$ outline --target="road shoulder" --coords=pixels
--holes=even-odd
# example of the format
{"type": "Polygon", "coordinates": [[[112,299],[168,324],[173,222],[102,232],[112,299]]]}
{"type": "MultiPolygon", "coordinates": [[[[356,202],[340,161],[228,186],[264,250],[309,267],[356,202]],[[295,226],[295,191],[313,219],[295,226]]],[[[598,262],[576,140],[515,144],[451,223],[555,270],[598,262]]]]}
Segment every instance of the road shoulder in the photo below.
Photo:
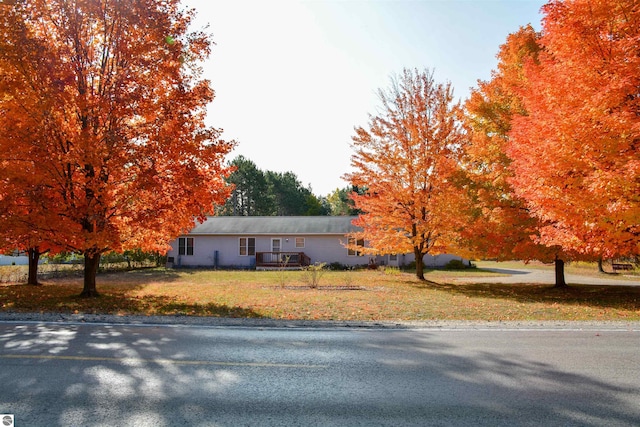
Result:
{"type": "Polygon", "coordinates": [[[128,316],[85,314],[40,313],[0,312],[0,322],[72,323],[112,324],[149,326],[158,325],[193,326],[198,327],[237,327],[241,328],[322,329],[422,329],[445,330],[570,330],[605,330],[640,331],[640,322],[610,321],[468,321],[442,320],[414,321],[326,321],[232,318],[181,316],[128,316]]]}

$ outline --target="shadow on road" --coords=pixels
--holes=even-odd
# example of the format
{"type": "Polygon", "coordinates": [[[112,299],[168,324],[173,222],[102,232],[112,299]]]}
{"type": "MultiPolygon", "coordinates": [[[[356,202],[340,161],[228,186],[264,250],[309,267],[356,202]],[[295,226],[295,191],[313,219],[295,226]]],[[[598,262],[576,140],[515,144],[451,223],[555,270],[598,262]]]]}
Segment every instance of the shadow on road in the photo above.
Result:
{"type": "Polygon", "coordinates": [[[310,421],[316,425],[371,425],[367,422],[386,425],[506,425],[508,421],[550,425],[636,425],[640,421],[637,403],[640,387],[621,385],[593,374],[571,372],[527,355],[526,342],[514,340],[511,350],[501,353],[481,346],[480,342],[445,341],[441,335],[403,331],[378,335],[371,332],[339,332],[337,340],[321,339],[308,330],[307,339],[265,333],[264,338],[240,339],[238,348],[227,333],[214,330],[196,332],[190,329],[32,324],[5,328],[0,338],[0,372],[2,412],[16,415],[16,425],[188,425],[212,423],[218,426],[243,424],[276,425],[301,425],[310,421]],[[286,363],[316,363],[324,369],[290,369],[286,363]],[[269,346],[269,360],[258,351],[269,346]],[[347,348],[344,344],[355,336],[355,346],[347,348]]]}

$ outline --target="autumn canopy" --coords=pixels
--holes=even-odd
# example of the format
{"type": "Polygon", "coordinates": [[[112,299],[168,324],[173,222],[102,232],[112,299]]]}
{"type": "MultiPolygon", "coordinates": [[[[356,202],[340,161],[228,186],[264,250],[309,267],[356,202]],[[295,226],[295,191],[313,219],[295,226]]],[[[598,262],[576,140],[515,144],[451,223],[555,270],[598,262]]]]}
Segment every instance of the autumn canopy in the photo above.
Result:
{"type": "Polygon", "coordinates": [[[105,0],[33,0],[0,6],[0,125],[3,131],[0,137],[0,220],[2,224],[4,247],[30,249],[37,251],[59,250],[83,253],[85,261],[84,295],[96,295],[95,276],[101,254],[131,248],[154,250],[164,249],[168,240],[192,226],[194,218],[211,212],[213,205],[223,203],[228,194],[224,180],[223,160],[233,145],[219,139],[219,131],[204,125],[205,107],[215,96],[208,81],[200,79],[199,62],[208,56],[211,42],[206,34],[188,30],[194,11],[182,11],[177,0],[133,0],[125,2],[105,0]]]}
{"type": "Polygon", "coordinates": [[[353,184],[369,189],[365,195],[353,195],[357,207],[363,211],[358,220],[364,230],[358,237],[369,242],[369,251],[392,253],[413,246],[417,260],[427,250],[438,251],[444,248],[478,257],[555,261],[557,286],[565,285],[563,267],[565,260],[596,260],[638,257],[640,247],[640,3],[633,0],[556,0],[545,4],[542,33],[538,33],[529,25],[510,35],[498,54],[499,65],[489,81],[480,81],[465,104],[464,120],[451,103],[450,88],[434,84],[427,76],[406,72],[383,97],[383,115],[372,117],[368,129],[356,128],[352,165],[357,170],[347,176],[353,184]]]}
{"type": "MultiPolygon", "coordinates": [[[[432,71],[407,70],[392,78],[389,88],[379,92],[381,109],[353,135],[352,171],[345,176],[355,190],[352,197],[362,231],[350,237],[358,252],[415,254],[417,277],[424,279],[422,256],[447,251],[479,257],[556,261],[558,285],[564,285],[564,260],[598,260],[640,256],[640,3],[636,0],[553,0],[544,6],[541,33],[528,25],[510,35],[498,51],[498,66],[488,81],[480,81],[463,106],[456,101],[450,83],[436,83],[432,71]]],[[[210,54],[210,36],[190,28],[195,12],[181,9],[178,0],[32,0],[0,3],[0,249],[27,250],[32,261],[47,251],[77,252],[85,256],[84,296],[97,295],[95,277],[102,253],[129,249],[164,250],[168,241],[191,227],[195,218],[214,212],[213,205],[224,205],[230,193],[229,182],[238,185],[226,209],[237,212],[273,214],[253,200],[265,191],[266,179],[244,158],[236,162],[238,173],[231,178],[223,160],[235,144],[221,140],[220,130],[205,126],[206,105],[215,97],[209,81],[202,79],[200,65],[210,54]]],[[[318,212],[319,204],[293,197],[280,205],[308,203],[308,211],[318,212]]],[[[274,184],[298,184],[287,174],[269,177],[274,184]]]]}
{"type": "Polygon", "coordinates": [[[499,65],[489,82],[481,82],[466,104],[470,125],[474,131],[468,150],[466,170],[469,174],[477,214],[467,231],[470,243],[489,249],[480,253],[504,258],[556,260],[556,286],[565,285],[561,269],[564,260],[595,260],[637,257],[640,253],[640,71],[640,3],[633,1],[552,1],[543,7],[544,16],[542,33],[536,33],[529,27],[522,28],[507,39],[498,56],[499,65]]]}
{"type": "Polygon", "coordinates": [[[542,48],[537,61],[527,61],[524,66],[525,81],[519,93],[527,114],[515,117],[506,151],[512,160],[513,184],[516,194],[524,199],[532,214],[543,222],[540,232],[540,241],[546,245],[558,245],[569,252],[594,258],[612,258],[638,255],[640,246],[640,4],[636,1],[595,1],[576,0],[566,2],[554,1],[544,6],[543,32],[538,42],[542,48]]]}
{"type": "Polygon", "coordinates": [[[355,207],[363,212],[355,222],[364,229],[352,236],[353,241],[366,240],[366,247],[353,249],[367,252],[392,254],[410,252],[415,255],[417,277],[424,281],[423,256],[429,253],[441,253],[451,242],[456,223],[450,213],[456,211],[457,193],[451,178],[457,169],[465,138],[465,132],[461,125],[461,108],[453,99],[451,84],[439,84],[434,81],[432,72],[405,69],[401,75],[393,78],[389,90],[380,90],[379,95],[383,109],[379,115],[371,116],[368,127],[358,127],[353,138],[354,155],[351,162],[355,171],[345,176],[355,187],[367,188],[362,194],[352,193],[355,207]]]}

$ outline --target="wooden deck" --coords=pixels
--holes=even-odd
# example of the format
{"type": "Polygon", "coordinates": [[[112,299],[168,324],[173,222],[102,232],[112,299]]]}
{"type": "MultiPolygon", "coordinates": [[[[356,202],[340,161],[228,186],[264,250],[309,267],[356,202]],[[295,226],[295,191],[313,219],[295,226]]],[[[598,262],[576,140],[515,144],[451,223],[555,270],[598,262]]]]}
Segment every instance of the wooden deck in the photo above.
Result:
{"type": "Polygon", "coordinates": [[[298,268],[310,265],[310,258],[303,252],[256,252],[256,268],[298,268]]]}

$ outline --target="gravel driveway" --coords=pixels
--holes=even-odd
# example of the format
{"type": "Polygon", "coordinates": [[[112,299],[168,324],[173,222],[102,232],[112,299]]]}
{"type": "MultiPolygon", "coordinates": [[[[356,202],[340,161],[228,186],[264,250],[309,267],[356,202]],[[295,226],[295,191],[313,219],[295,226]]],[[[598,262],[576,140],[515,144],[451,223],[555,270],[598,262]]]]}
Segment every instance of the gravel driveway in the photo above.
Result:
{"type": "MultiPolygon", "coordinates": [[[[474,277],[457,279],[466,283],[504,283],[508,284],[525,283],[555,284],[555,278],[554,271],[550,270],[531,268],[484,268],[485,270],[508,275],[504,276],[474,277]]],[[[640,286],[640,278],[629,276],[622,278],[608,278],[605,273],[600,277],[585,276],[565,273],[565,280],[567,284],[608,285],[640,286]]]]}

